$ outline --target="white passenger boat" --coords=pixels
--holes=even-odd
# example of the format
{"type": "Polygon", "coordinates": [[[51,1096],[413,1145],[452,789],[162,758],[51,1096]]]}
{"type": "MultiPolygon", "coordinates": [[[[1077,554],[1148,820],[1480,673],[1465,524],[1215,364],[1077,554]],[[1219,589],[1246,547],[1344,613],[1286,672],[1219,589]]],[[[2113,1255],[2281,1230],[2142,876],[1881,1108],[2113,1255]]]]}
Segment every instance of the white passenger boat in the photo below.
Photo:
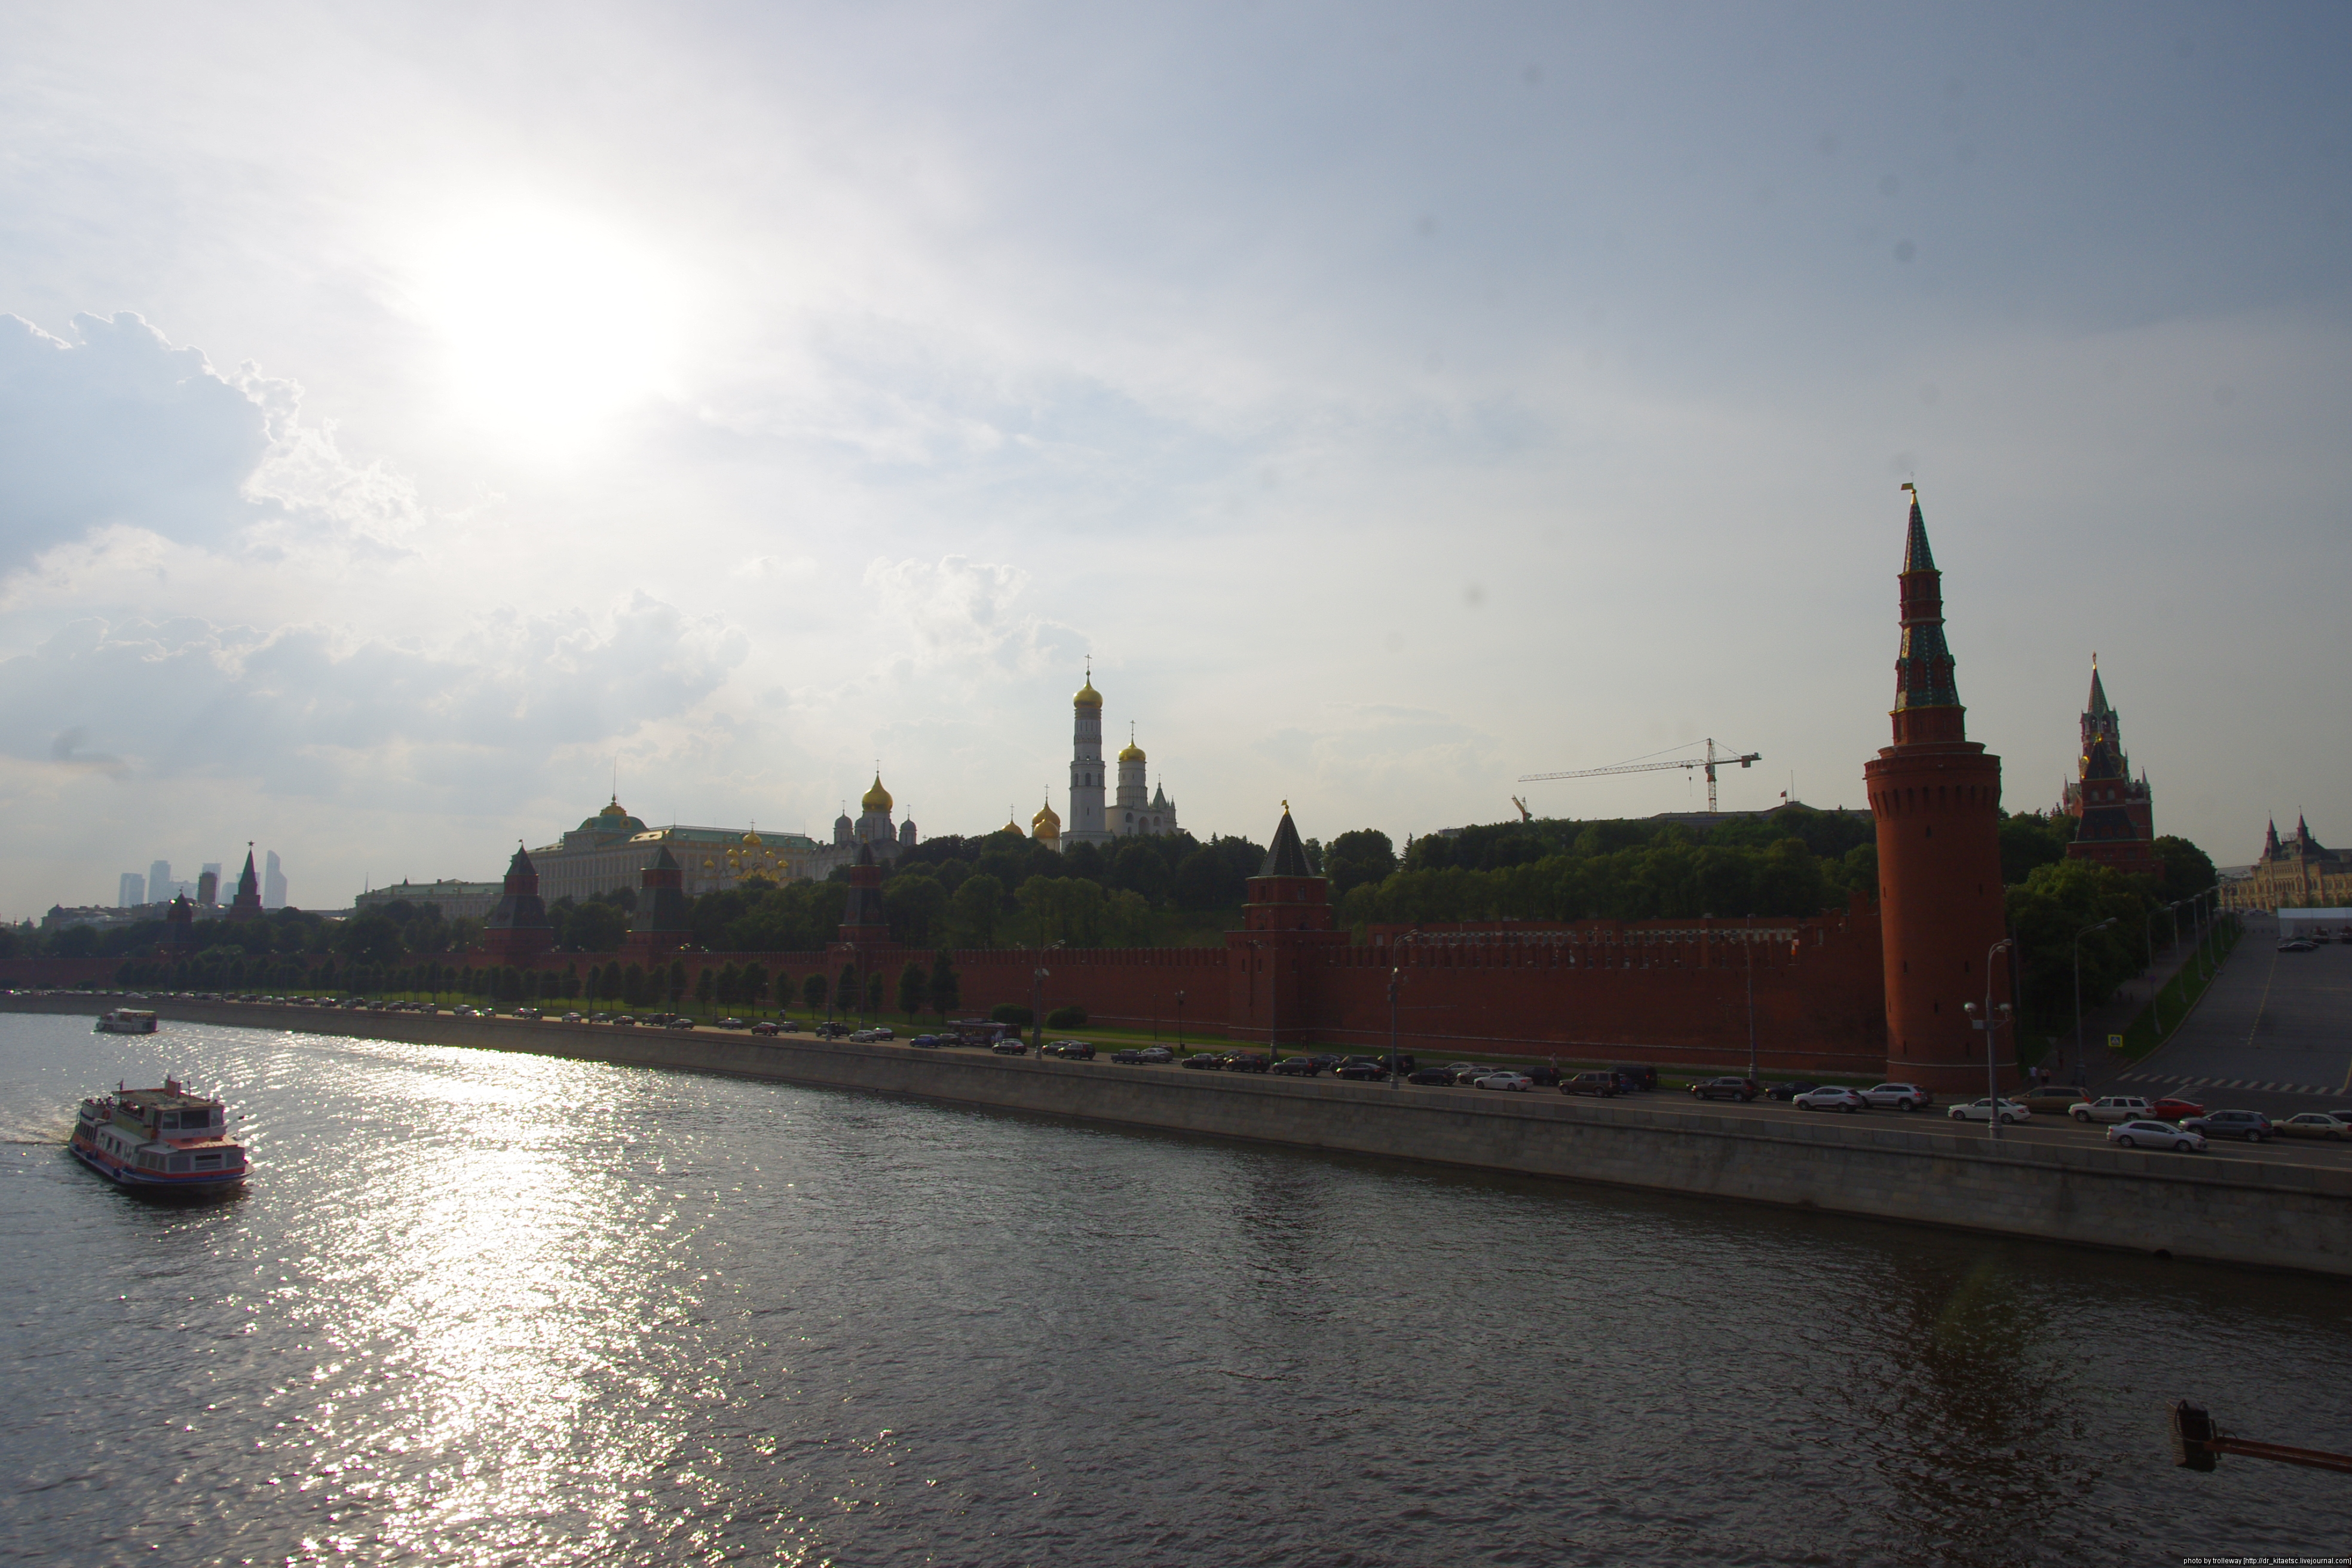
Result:
{"type": "Polygon", "coordinates": [[[245,1147],[226,1135],[225,1108],[219,1100],[193,1093],[168,1077],[162,1088],[130,1090],[119,1085],[117,1092],[84,1100],[69,1145],[76,1157],[121,1186],[146,1191],[203,1191],[234,1186],[246,1179],[249,1165],[245,1147]]]}
{"type": "Polygon", "coordinates": [[[126,1008],[119,1008],[102,1014],[96,1022],[94,1032],[123,1034],[153,1034],[157,1026],[157,1016],[153,1011],[126,1008]]]}

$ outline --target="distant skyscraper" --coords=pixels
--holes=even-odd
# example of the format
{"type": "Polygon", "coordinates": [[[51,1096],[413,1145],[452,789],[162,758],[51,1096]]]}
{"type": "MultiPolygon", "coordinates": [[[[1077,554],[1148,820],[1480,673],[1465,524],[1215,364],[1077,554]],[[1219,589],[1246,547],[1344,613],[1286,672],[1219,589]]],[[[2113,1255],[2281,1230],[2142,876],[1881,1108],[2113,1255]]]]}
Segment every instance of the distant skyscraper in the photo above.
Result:
{"type": "Polygon", "coordinates": [[[263,881],[263,904],[266,909],[284,908],[288,902],[288,882],[283,871],[279,857],[275,850],[266,852],[266,868],[263,881]]]}
{"type": "Polygon", "coordinates": [[[146,879],[137,872],[125,872],[121,874],[119,885],[118,908],[131,908],[145,902],[146,879]]]}
{"type": "Polygon", "coordinates": [[[147,902],[165,902],[174,896],[175,889],[173,883],[170,862],[159,859],[151,864],[147,880],[147,902]]]}
{"type": "Polygon", "coordinates": [[[206,866],[198,877],[195,901],[200,905],[216,904],[219,886],[219,875],[216,867],[206,866]]]}

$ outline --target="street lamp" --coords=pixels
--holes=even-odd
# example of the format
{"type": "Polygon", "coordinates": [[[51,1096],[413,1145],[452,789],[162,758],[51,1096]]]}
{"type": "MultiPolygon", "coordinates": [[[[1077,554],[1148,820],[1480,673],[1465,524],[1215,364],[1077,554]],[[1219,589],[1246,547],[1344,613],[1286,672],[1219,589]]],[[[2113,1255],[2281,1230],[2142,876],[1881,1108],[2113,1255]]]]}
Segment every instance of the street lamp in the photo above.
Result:
{"type": "MultiPolygon", "coordinates": [[[[2152,988],[2151,1007],[2158,1038],[2162,1038],[2160,1006],[2162,982],[2157,971],[2152,941],[2152,923],[2157,914],[2168,912],[2166,907],[2160,906],[2148,910],[2144,921],[2144,938],[2152,988]]],[[[2178,935],[2176,918],[2174,948],[2177,952],[2178,935]]]]}
{"type": "Polygon", "coordinates": [[[1042,986],[1044,981],[1051,973],[1042,965],[1033,970],[1033,1018],[1034,1046],[1042,1058],[1043,1037],[1042,986]]]}
{"type": "Polygon", "coordinates": [[[2001,1136],[1996,1042],[2000,1025],[2010,1020],[2014,1009],[2008,1003],[1995,1008],[1992,998],[1997,957],[2013,946],[2012,939],[2003,938],[1989,948],[1986,974],[1986,1000],[1981,1016],[1975,1004],[1964,1004],[1964,1011],[1972,1016],[1972,1026],[1985,1031],[1988,1044],[1988,1101],[1990,1135],[1997,1142],[2001,1136]]]}
{"type": "Polygon", "coordinates": [[[1402,1076],[1399,1071],[1398,1021],[1399,991],[1403,979],[1401,958],[1393,949],[1413,942],[1415,932],[1409,932],[1392,945],[1392,963],[1388,990],[1391,1017],[1389,1061],[1388,1066],[1391,1088],[1402,1088],[1402,1076]]]}
{"type": "Polygon", "coordinates": [[[1184,1047],[1182,1025],[1183,1010],[1186,998],[1185,990],[1180,989],[1175,992],[1177,1049],[1181,1055],[1184,1047]]]}
{"type": "Polygon", "coordinates": [[[2082,930],[2074,935],[2073,943],[2074,984],[2076,1019],[2077,1085],[2084,1085],[2085,1069],[2080,974],[2080,943],[2084,937],[2113,926],[2116,921],[2111,918],[2082,930]]]}
{"type": "Polygon", "coordinates": [[[1752,916],[1748,918],[1748,929],[1744,943],[1747,960],[1746,991],[1748,1031],[1749,1049],[1749,1071],[1748,1077],[1751,1086],[1759,1081],[1759,1063],[1753,986],[1755,949],[1752,916]]]}

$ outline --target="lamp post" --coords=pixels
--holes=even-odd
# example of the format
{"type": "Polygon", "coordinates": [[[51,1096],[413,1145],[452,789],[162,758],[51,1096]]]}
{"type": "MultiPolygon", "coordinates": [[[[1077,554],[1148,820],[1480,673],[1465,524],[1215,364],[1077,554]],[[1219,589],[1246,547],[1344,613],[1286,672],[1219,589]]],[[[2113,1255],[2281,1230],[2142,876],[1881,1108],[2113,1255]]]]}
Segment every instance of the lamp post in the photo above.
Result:
{"type": "Polygon", "coordinates": [[[1177,1049],[1180,1053],[1184,1049],[1182,1023],[1186,992],[1181,988],[1173,994],[1176,1009],[1176,1037],[1177,1049]]]}
{"type": "Polygon", "coordinates": [[[2000,1140],[2000,1097],[1999,1093],[1996,1042],[2000,1026],[2012,1016],[2014,1010],[2006,1003],[1996,1008],[1992,1000],[1997,957],[2013,946],[2012,941],[2005,937],[1989,948],[1986,973],[1986,999],[1981,1015],[1974,1003],[1964,1005],[1964,1011],[1972,1016],[1972,1026],[1985,1031],[1987,1041],[1989,1130],[1991,1139],[2000,1140]]]}
{"type": "Polygon", "coordinates": [[[1751,1085],[1759,1082],[1759,1060],[1754,999],[1754,970],[1755,946],[1752,929],[1753,916],[1748,919],[1749,930],[1744,942],[1747,960],[1746,986],[1747,1018],[1749,1052],[1749,1070],[1748,1076],[1751,1085]]]}
{"type": "Polygon", "coordinates": [[[1401,957],[1393,949],[1412,942],[1417,932],[1409,932],[1392,945],[1392,963],[1388,992],[1391,1016],[1390,1043],[1388,1068],[1391,1088],[1401,1089],[1402,1079],[1399,1070],[1398,1029],[1399,992],[1403,980],[1401,957]]]}
{"type": "Polygon", "coordinates": [[[2084,937],[2113,926],[2116,922],[2111,918],[2082,930],[2075,934],[2073,942],[2074,984],[2076,1018],[2077,1083],[2084,1084],[2085,1068],[2080,973],[2080,943],[2084,937]]]}
{"type": "Polygon", "coordinates": [[[1043,1039],[1042,988],[1044,980],[1049,977],[1050,972],[1042,965],[1033,970],[1033,1017],[1034,1047],[1042,1056],[1043,1039]]]}
{"type": "MultiPolygon", "coordinates": [[[[2151,998],[2151,1008],[2158,1037],[2162,1038],[2160,1003],[2162,983],[2157,970],[2152,943],[2152,924],[2157,915],[2167,912],[2166,908],[2160,906],[2147,911],[2144,923],[2144,938],[2152,988],[2151,998]]],[[[2178,945],[2177,920],[2174,946],[2178,945]]]]}

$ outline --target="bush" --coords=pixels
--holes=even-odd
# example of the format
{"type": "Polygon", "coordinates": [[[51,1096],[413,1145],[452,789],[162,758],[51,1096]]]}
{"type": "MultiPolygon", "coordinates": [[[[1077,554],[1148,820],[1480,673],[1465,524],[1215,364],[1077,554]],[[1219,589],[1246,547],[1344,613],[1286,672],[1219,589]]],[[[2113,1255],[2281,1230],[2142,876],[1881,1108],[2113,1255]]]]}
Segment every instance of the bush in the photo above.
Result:
{"type": "Polygon", "coordinates": [[[1085,1009],[1074,1005],[1057,1008],[1048,1013],[1045,1022],[1047,1027],[1057,1029],[1079,1028],[1085,1026],[1087,1021],[1087,1015],[1085,1009]]]}
{"type": "Polygon", "coordinates": [[[1018,1027],[1026,1027],[1033,1022],[1034,1014],[1027,1005],[1007,1003],[998,1005],[991,1010],[990,1017],[994,1022],[1018,1027]]]}

